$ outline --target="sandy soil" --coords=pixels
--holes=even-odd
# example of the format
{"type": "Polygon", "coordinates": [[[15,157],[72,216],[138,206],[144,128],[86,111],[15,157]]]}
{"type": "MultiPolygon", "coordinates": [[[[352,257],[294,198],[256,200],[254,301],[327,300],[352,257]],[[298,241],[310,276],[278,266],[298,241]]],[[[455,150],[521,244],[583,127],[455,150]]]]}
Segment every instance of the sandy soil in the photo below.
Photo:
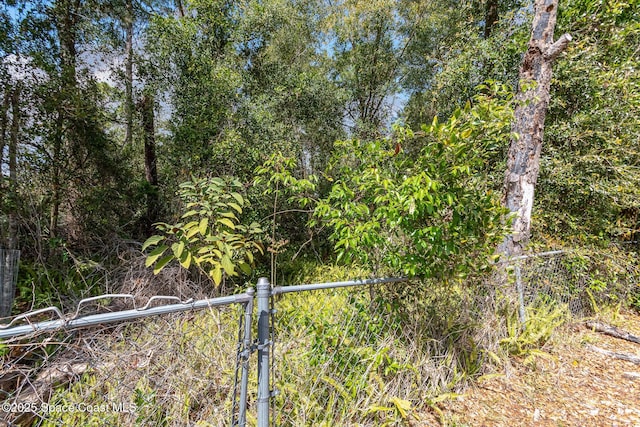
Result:
{"type": "MultiPolygon", "coordinates": [[[[590,350],[589,345],[611,351],[640,357],[640,345],[604,335],[587,329],[583,323],[572,323],[558,329],[539,354],[527,360],[513,358],[500,372],[486,376],[465,390],[461,397],[440,404],[446,426],[625,426],[640,427],[640,365],[606,356],[590,350]]],[[[640,316],[632,313],[623,313],[608,319],[607,322],[640,337],[640,316]]],[[[443,425],[434,414],[424,414],[418,426],[443,425]]]]}

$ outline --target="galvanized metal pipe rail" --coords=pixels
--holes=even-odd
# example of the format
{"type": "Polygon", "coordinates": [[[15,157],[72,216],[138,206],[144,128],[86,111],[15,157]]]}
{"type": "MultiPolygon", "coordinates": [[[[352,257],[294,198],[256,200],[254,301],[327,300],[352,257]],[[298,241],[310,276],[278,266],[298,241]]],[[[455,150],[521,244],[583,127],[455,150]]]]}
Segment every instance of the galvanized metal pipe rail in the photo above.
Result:
{"type": "MultiPolygon", "coordinates": [[[[4,339],[27,335],[41,331],[52,331],[62,329],[70,329],[86,327],[104,324],[138,319],[153,316],[223,306],[238,303],[247,303],[253,299],[253,294],[246,291],[245,293],[190,302],[175,304],[164,305],[150,308],[128,310],[109,313],[94,314],[76,318],[66,319],[61,316],[59,319],[25,324],[4,329],[0,328],[0,339],[4,339]]],[[[60,313],[59,309],[53,307],[44,310],[60,313]]],[[[37,313],[35,312],[29,314],[32,315],[37,313]]],[[[28,316],[24,318],[28,321],[28,316]]]]}
{"type": "Polygon", "coordinates": [[[250,355],[256,348],[258,352],[258,385],[256,406],[258,427],[268,427],[270,423],[270,402],[272,395],[270,380],[270,363],[272,342],[270,334],[270,316],[273,309],[270,305],[271,296],[289,293],[404,282],[407,278],[384,278],[272,287],[267,278],[259,279],[255,290],[250,288],[245,293],[229,296],[150,307],[153,300],[174,300],[178,298],[161,296],[153,297],[143,307],[118,312],[95,314],[78,317],[82,305],[96,300],[110,298],[123,298],[135,302],[133,296],[128,294],[105,295],[86,299],[79,303],[75,313],[66,318],[57,307],[50,307],[21,315],[13,319],[12,324],[19,320],[28,323],[17,326],[0,326],[0,339],[12,338],[31,334],[35,332],[79,328],[138,319],[158,315],[217,307],[239,303],[245,304],[244,318],[244,330],[241,338],[244,350],[241,356],[242,367],[240,397],[238,412],[237,426],[246,426],[246,420],[249,368],[248,364],[250,355]],[[257,340],[254,347],[252,340],[252,323],[254,298],[257,306],[257,340]],[[35,315],[47,312],[56,315],[58,319],[40,322],[29,322],[35,315]]]}
{"type": "Polygon", "coordinates": [[[288,286],[279,286],[272,289],[271,294],[275,295],[296,292],[310,291],[317,290],[350,287],[382,284],[402,282],[409,280],[403,276],[399,278],[381,278],[357,280],[338,282],[334,282],[314,284],[308,284],[288,286]]]}

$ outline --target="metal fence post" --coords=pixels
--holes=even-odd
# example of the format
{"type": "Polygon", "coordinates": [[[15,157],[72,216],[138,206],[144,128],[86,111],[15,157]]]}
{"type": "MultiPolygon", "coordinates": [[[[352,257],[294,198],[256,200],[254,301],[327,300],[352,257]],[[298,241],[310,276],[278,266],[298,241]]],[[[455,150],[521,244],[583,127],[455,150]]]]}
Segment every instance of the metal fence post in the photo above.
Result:
{"type": "Polygon", "coordinates": [[[516,287],[518,295],[519,315],[522,326],[521,326],[524,331],[526,328],[526,314],[524,298],[524,289],[522,281],[521,269],[518,261],[517,261],[514,268],[515,272],[516,283],[516,287]]]}
{"type": "Polygon", "coordinates": [[[270,407],[269,361],[270,353],[270,328],[269,324],[270,316],[270,306],[271,286],[267,278],[259,278],[257,285],[258,334],[258,384],[257,407],[257,427],[268,427],[270,422],[269,405],[270,407]]]}
{"type": "Polygon", "coordinates": [[[243,344],[244,348],[242,356],[242,371],[240,395],[238,426],[243,427],[246,425],[246,417],[247,403],[248,387],[249,365],[249,360],[252,352],[251,347],[252,344],[251,339],[252,321],[253,309],[253,297],[255,293],[255,289],[251,288],[246,292],[251,298],[246,304],[245,309],[244,332],[243,344]]]}

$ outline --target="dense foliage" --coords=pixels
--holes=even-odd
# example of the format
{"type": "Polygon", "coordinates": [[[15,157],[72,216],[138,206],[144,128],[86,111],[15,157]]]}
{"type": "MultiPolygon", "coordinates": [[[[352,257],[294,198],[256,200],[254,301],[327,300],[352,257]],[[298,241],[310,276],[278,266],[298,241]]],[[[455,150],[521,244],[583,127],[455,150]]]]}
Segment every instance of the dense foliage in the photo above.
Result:
{"type": "Polygon", "coordinates": [[[164,234],[151,236],[142,246],[142,250],[151,247],[155,247],[146,260],[146,266],[154,265],[154,274],[159,272],[170,262],[176,259],[183,268],[188,269],[193,264],[210,276],[216,285],[220,285],[225,277],[239,276],[238,269],[248,275],[254,263],[254,252],[263,253],[263,248],[257,238],[263,231],[257,223],[253,222],[247,226],[242,224],[239,217],[247,206],[246,199],[237,191],[242,191],[242,184],[236,180],[225,181],[220,178],[189,181],[180,185],[179,196],[183,203],[186,211],[180,216],[182,221],[175,224],[159,223],[155,226],[164,234]]]}
{"type": "Polygon", "coordinates": [[[379,275],[383,266],[387,272],[416,276],[441,278],[467,274],[488,267],[488,256],[503,238],[501,219],[504,214],[499,201],[489,184],[486,162],[498,142],[508,137],[512,110],[507,101],[479,95],[472,106],[456,110],[450,119],[440,124],[437,118],[417,132],[399,128],[395,130],[395,151],[391,141],[366,141],[354,140],[336,143],[335,153],[330,165],[335,177],[331,190],[315,209],[315,216],[331,227],[338,259],[370,265],[379,275]]]}
{"type": "MultiPolygon", "coordinates": [[[[4,2],[0,9],[0,165],[0,246],[21,248],[24,267],[21,283],[38,283],[38,289],[56,288],[57,277],[83,270],[82,277],[95,277],[85,267],[110,262],[123,241],[143,242],[163,227],[169,244],[155,249],[151,259],[165,265],[169,252],[196,275],[192,262],[202,245],[183,251],[193,239],[216,239],[229,232],[257,251],[258,222],[265,253],[253,260],[246,254],[221,249],[200,265],[217,283],[256,262],[257,272],[288,273],[300,260],[361,262],[379,271],[437,277],[480,269],[500,232],[499,205],[511,108],[507,94],[517,91],[517,71],[529,32],[531,4],[521,1],[398,1],[184,0],[36,0],[4,2]],[[232,207],[180,219],[189,203],[202,203],[206,200],[185,200],[186,188],[232,176],[242,187],[242,214],[232,207]],[[220,214],[231,215],[232,228],[219,221],[220,214]],[[61,274],[35,274],[50,269],[61,274]]],[[[557,32],[570,32],[575,40],[556,63],[534,214],[534,242],[545,245],[637,240],[639,215],[638,128],[638,5],[634,1],[561,0],[557,32]]]]}
{"type": "Polygon", "coordinates": [[[563,61],[558,64],[552,95],[540,181],[541,192],[536,209],[536,227],[540,234],[570,236],[582,240],[637,240],[640,227],[640,88],[638,49],[640,43],[640,8],[637,2],[601,2],[571,1],[562,9],[558,25],[560,29],[576,35],[576,41],[570,47],[563,61]]]}
{"type": "MultiPolygon", "coordinates": [[[[0,247],[22,250],[14,313],[56,304],[69,313],[81,298],[107,293],[192,297],[233,292],[268,274],[273,285],[395,275],[407,277],[407,283],[275,296],[275,364],[279,365],[278,425],[411,425],[416,409],[440,413],[438,402],[452,397],[460,382],[477,376],[508,353],[532,361],[567,312],[561,296],[582,297],[596,313],[600,304],[640,306],[637,246],[640,236],[640,8],[637,0],[560,0],[556,34],[571,32],[574,42],[556,59],[533,211],[532,250],[574,248],[551,268],[529,269],[535,303],[519,311],[508,280],[522,279],[526,261],[487,275],[510,221],[501,202],[509,141],[518,140],[511,127],[519,88],[518,72],[529,35],[533,1],[516,0],[6,0],[0,3],[0,247]]],[[[55,403],[104,401],[135,402],[140,411],[108,414],[111,423],[193,424],[192,414],[217,423],[232,404],[226,397],[232,387],[220,379],[247,355],[236,340],[239,326],[233,310],[210,310],[203,316],[149,319],[149,323],[96,331],[116,357],[108,359],[93,351],[89,331],[64,331],[62,340],[46,338],[42,347],[51,358],[88,351],[102,363],[81,363],[93,369],[75,377],[70,387],[53,385],[45,394],[55,403]],[[122,357],[125,341],[132,349],[132,358],[122,357]],[[154,385],[151,372],[164,375],[154,385]]],[[[23,384],[37,384],[49,370],[26,346],[0,344],[0,355],[18,360],[23,384]]],[[[60,412],[52,424],[104,423],[102,413],[60,412]]],[[[546,265],[543,258],[531,257],[530,265],[546,265]]]]}

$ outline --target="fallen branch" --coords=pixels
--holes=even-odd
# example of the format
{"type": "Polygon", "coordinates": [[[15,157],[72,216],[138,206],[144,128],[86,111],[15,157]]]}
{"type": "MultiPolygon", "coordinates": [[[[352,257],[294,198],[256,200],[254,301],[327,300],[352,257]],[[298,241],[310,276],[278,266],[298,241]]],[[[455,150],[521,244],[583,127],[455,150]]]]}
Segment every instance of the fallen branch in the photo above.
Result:
{"type": "Polygon", "coordinates": [[[588,344],[587,343],[586,348],[590,350],[607,356],[622,360],[628,361],[632,363],[640,365],[640,357],[632,355],[614,352],[610,351],[588,344]]]}
{"type": "Polygon", "coordinates": [[[640,380],[640,373],[632,372],[624,372],[623,375],[625,378],[633,380],[640,380]]]}
{"type": "Polygon", "coordinates": [[[640,344],[640,337],[633,335],[626,331],[620,329],[616,327],[593,321],[587,321],[586,324],[587,327],[592,330],[598,332],[617,338],[635,343],[640,344]]]}

